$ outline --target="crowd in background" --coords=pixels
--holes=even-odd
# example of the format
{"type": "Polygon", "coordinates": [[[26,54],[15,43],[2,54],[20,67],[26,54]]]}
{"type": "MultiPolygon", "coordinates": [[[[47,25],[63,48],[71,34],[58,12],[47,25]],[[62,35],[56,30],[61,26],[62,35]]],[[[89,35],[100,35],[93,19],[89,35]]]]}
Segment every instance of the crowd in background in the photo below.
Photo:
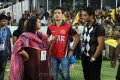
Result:
{"type": "MultiPolygon", "coordinates": [[[[106,35],[106,39],[114,38],[116,39],[120,38],[118,37],[120,34],[120,11],[119,7],[116,9],[106,8],[102,9],[104,10],[96,9],[95,13],[95,17],[98,23],[103,26],[106,32],[105,31],[106,35]]],[[[70,23],[73,27],[74,28],[76,29],[79,34],[82,34],[82,31],[84,27],[83,27],[85,22],[82,18],[81,16],[82,10],[81,8],[79,11],[75,11],[71,10],[64,11],[63,16],[64,14],[63,19],[64,21],[70,23]]],[[[52,22],[54,22],[53,13],[53,11],[52,10],[46,11],[41,7],[39,11],[35,10],[34,9],[31,13],[28,9],[28,11],[24,11],[24,15],[23,13],[22,18],[30,19],[28,18],[36,16],[38,17],[42,20],[41,21],[42,26],[47,26],[52,22]]],[[[16,21],[16,19],[13,19],[9,11],[7,14],[8,25],[14,26],[18,26],[19,25],[16,21]]],[[[115,52],[114,49],[111,51],[110,52],[111,48],[110,49],[108,45],[107,45],[105,45],[105,54],[103,50],[104,55],[103,53],[103,55],[106,56],[104,58],[108,59],[113,57],[111,56],[113,52],[115,52]],[[110,53],[111,55],[109,55],[110,53]]],[[[2,13],[0,14],[4,14],[6,13],[2,13]]],[[[81,38],[82,40],[82,35],[81,38]]]]}

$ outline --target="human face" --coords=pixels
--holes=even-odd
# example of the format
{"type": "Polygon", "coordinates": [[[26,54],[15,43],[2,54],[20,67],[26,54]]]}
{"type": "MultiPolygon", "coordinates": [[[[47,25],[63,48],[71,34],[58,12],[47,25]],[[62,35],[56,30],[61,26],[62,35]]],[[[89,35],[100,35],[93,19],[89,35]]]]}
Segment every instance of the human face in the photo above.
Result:
{"type": "Polygon", "coordinates": [[[39,30],[41,27],[41,20],[39,19],[37,19],[36,28],[36,30],[39,30]]]}
{"type": "Polygon", "coordinates": [[[0,19],[0,27],[3,27],[7,25],[8,21],[6,19],[2,19],[1,21],[0,19]]]}
{"type": "Polygon", "coordinates": [[[88,15],[86,11],[83,11],[82,13],[82,17],[85,22],[89,22],[91,20],[91,16],[88,15]]]}
{"type": "Polygon", "coordinates": [[[63,15],[61,10],[60,9],[56,9],[54,12],[54,17],[55,21],[61,21],[63,19],[63,15]]]}

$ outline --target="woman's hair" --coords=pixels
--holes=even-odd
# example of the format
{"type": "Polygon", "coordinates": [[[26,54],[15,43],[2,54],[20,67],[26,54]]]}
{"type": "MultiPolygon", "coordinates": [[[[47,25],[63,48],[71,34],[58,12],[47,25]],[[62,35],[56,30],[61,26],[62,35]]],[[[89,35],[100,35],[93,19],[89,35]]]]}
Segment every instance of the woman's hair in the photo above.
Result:
{"type": "Polygon", "coordinates": [[[35,33],[36,32],[37,20],[38,19],[40,19],[36,17],[32,17],[28,19],[26,26],[24,31],[27,32],[35,33]]]}
{"type": "Polygon", "coordinates": [[[20,33],[24,32],[23,31],[25,26],[24,27],[24,22],[28,19],[24,18],[21,18],[19,21],[19,23],[17,31],[20,33]]]}

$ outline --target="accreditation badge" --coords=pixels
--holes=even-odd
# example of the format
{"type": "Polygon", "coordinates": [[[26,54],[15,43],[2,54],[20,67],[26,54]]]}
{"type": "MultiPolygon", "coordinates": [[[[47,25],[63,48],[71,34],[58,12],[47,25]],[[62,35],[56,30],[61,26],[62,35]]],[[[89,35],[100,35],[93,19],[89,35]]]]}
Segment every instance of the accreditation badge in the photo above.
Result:
{"type": "Polygon", "coordinates": [[[41,61],[45,61],[47,56],[47,52],[45,51],[41,51],[41,61]]]}

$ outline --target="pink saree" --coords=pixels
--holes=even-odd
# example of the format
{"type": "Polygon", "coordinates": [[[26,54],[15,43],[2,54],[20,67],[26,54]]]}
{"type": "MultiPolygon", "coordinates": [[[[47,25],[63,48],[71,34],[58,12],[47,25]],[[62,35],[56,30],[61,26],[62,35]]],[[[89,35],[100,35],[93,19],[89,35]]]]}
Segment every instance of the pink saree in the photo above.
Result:
{"type": "Polygon", "coordinates": [[[10,73],[8,79],[9,80],[52,80],[51,77],[51,72],[50,63],[48,51],[49,46],[47,40],[47,36],[40,32],[39,31],[37,35],[32,33],[26,32],[24,32],[18,39],[15,44],[13,48],[12,53],[10,65],[10,73]],[[20,53],[21,52],[23,51],[24,50],[28,53],[29,57],[29,60],[25,61],[22,57],[20,53]],[[46,60],[42,61],[41,61],[40,57],[41,59],[41,51],[43,50],[47,51],[47,55],[46,60]]]}

